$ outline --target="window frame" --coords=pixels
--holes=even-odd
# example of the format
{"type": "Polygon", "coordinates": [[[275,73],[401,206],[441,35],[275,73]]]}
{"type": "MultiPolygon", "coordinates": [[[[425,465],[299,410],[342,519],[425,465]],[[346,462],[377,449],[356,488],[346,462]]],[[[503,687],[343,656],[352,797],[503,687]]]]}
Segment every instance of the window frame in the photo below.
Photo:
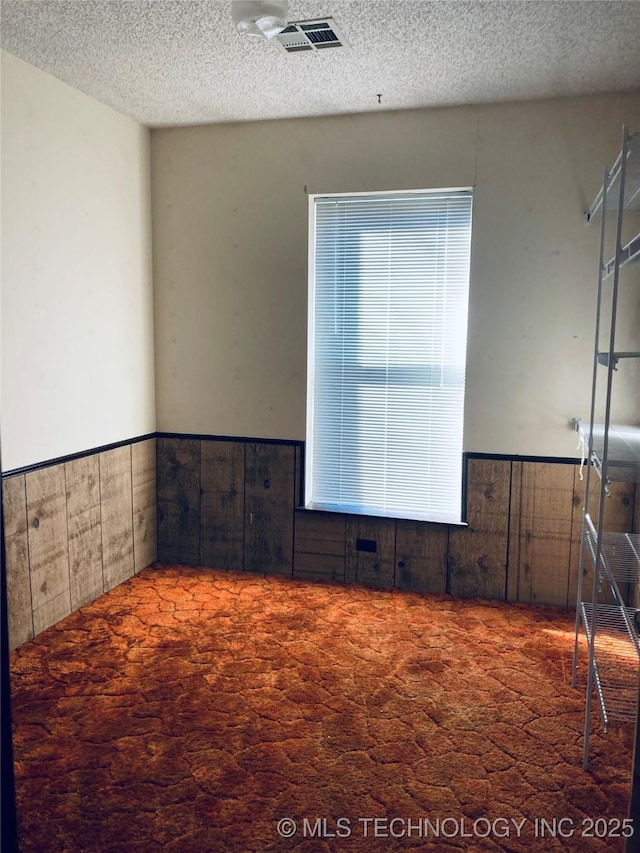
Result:
{"type": "Polygon", "coordinates": [[[304,450],[304,464],[305,476],[301,486],[302,510],[312,512],[325,512],[359,516],[406,520],[421,523],[444,524],[448,526],[467,526],[466,515],[466,501],[467,455],[464,449],[464,420],[466,397],[466,378],[468,370],[469,315],[471,282],[471,269],[473,234],[474,186],[419,189],[385,190],[335,193],[325,192],[308,194],[308,247],[307,314],[306,435],[304,450]],[[460,450],[460,490],[459,519],[418,518],[407,512],[382,509],[357,509],[347,504],[313,504],[308,486],[311,467],[311,449],[314,445],[314,427],[315,385],[310,371],[315,368],[316,337],[315,332],[316,312],[315,307],[316,291],[317,199],[326,199],[384,197],[449,194],[468,194],[470,198],[469,245],[469,270],[467,286],[465,352],[463,373],[465,381],[461,416],[462,420],[461,427],[463,435],[460,450]]]}

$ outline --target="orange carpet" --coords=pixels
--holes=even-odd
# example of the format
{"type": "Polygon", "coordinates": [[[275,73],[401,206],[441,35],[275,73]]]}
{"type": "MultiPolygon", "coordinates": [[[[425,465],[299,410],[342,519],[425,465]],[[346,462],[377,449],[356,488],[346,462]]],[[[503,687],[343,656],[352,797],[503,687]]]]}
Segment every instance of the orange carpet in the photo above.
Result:
{"type": "Polygon", "coordinates": [[[13,704],[19,828],[23,853],[194,853],[290,851],[533,851],[622,851],[629,792],[631,732],[620,727],[603,736],[599,720],[595,723],[591,772],[581,770],[583,692],[570,689],[573,616],[563,610],[315,583],[173,566],[155,566],[47,630],[12,654],[13,704]]]}

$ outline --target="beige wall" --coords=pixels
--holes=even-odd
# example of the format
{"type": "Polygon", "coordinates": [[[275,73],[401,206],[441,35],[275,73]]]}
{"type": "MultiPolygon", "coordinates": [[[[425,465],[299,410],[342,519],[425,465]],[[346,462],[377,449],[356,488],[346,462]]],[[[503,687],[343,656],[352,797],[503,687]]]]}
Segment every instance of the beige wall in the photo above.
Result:
{"type": "MultiPolygon", "coordinates": [[[[154,241],[157,417],[159,430],[225,435],[303,439],[305,431],[307,240],[308,193],[465,186],[475,186],[465,448],[470,451],[576,456],[576,440],[567,423],[574,416],[589,414],[598,228],[584,225],[582,214],[596,192],[605,166],[616,157],[624,121],[640,126],[640,95],[602,97],[341,117],[156,130],[151,134],[154,241]]],[[[637,418],[637,376],[627,383],[617,416],[637,418]]],[[[638,301],[628,307],[629,336],[637,338],[638,301]]]]}
{"type": "Polygon", "coordinates": [[[137,124],[3,51],[2,55],[2,461],[4,471],[155,431],[155,419],[151,259],[149,131],[137,124]]]}

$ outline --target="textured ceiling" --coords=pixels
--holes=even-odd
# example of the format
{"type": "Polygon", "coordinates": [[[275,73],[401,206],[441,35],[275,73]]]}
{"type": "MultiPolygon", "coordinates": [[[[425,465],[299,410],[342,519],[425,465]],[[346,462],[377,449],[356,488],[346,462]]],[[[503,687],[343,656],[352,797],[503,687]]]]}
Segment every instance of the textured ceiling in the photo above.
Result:
{"type": "Polygon", "coordinates": [[[535,0],[513,2],[389,0],[290,0],[289,21],[333,16],[349,43],[349,48],[288,55],[271,42],[240,36],[234,31],[229,0],[2,0],[0,7],[2,48],[142,123],[152,127],[333,114],[485,102],[640,89],[640,0],[539,2],[535,0]]]}

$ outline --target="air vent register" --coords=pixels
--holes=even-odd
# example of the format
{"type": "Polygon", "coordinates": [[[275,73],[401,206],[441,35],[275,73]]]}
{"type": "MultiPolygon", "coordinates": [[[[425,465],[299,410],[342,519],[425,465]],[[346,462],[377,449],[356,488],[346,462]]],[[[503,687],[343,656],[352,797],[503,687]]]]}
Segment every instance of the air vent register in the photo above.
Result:
{"type": "Polygon", "coordinates": [[[347,43],[332,17],[320,20],[302,21],[289,24],[286,28],[273,38],[285,52],[290,53],[346,47],[347,43]]]}

